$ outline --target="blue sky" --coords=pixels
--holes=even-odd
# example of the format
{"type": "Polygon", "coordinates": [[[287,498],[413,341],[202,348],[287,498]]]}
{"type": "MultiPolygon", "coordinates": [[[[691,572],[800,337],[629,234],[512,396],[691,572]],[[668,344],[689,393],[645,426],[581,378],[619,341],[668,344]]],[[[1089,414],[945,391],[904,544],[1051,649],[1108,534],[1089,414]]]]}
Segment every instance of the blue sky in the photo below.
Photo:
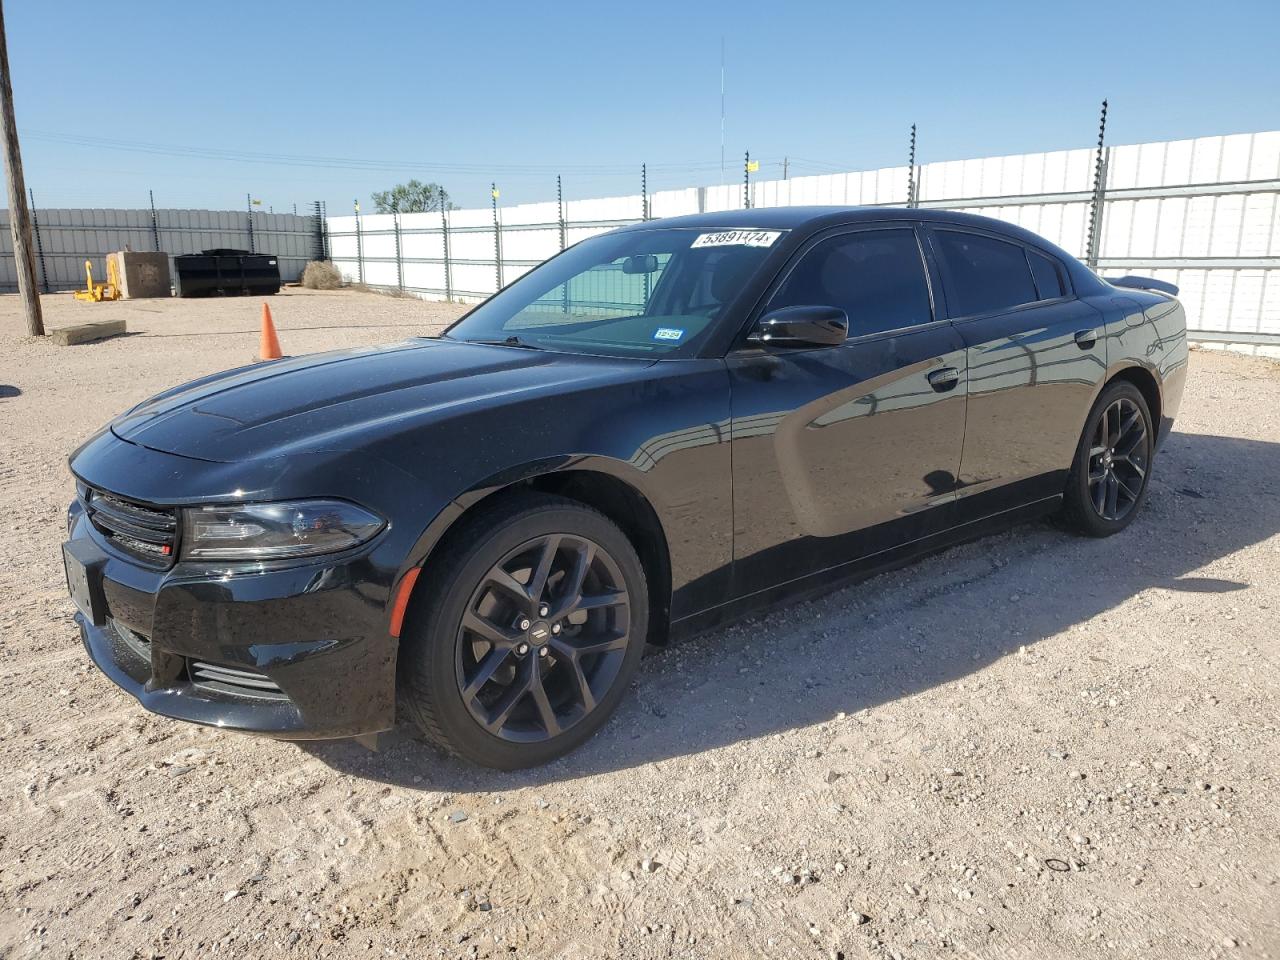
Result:
{"type": "Polygon", "coordinates": [[[370,210],[369,192],[412,177],[443,183],[459,206],[486,205],[490,180],[498,180],[503,203],[552,199],[558,171],[570,198],[637,192],[640,162],[649,163],[651,189],[720,182],[720,44],[726,46],[728,181],[739,179],[744,149],[763,160],[761,177],[780,176],[782,157],[791,157],[791,175],[904,164],[908,127],[918,123],[920,161],[1079,147],[1094,141],[1099,101],[1110,98],[1109,143],[1124,143],[1280,128],[1280,3],[913,2],[758,3],[751,0],[502,3],[156,2],[129,0],[116,6],[56,0],[8,0],[5,16],[26,176],[40,206],[146,206],[149,187],[159,206],[242,208],[249,192],[279,212],[325,198],[331,213],[349,212],[356,196],[370,210]]]}

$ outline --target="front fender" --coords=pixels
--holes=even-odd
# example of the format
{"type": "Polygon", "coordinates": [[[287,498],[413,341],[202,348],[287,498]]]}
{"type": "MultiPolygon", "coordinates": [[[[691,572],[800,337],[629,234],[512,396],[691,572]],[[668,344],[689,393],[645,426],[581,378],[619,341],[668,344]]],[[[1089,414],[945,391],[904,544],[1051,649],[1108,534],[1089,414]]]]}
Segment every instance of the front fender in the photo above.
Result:
{"type": "MultiPolygon", "coordinates": [[[[401,573],[422,565],[447,532],[463,515],[490,496],[533,480],[568,471],[576,471],[603,474],[622,481],[653,506],[653,500],[646,494],[644,476],[627,465],[607,457],[580,454],[549,457],[510,466],[481,480],[449,501],[429,522],[406,559],[401,573]]],[[[668,523],[658,514],[665,530],[668,523]]]]}
{"type": "MultiPolygon", "coordinates": [[[[536,404],[471,413],[464,418],[435,425],[426,439],[401,439],[398,466],[421,477],[433,508],[421,514],[421,530],[398,575],[425,564],[448,530],[480,502],[500,491],[534,479],[567,471],[602,474],[624,483],[652,507],[667,540],[672,578],[672,619],[677,619],[724,601],[732,560],[732,515],[728,378],[722,361],[693,360],[656,363],[645,380],[540,399],[536,404]]],[[[394,451],[377,448],[371,451],[385,460],[398,456],[394,451]]]]}

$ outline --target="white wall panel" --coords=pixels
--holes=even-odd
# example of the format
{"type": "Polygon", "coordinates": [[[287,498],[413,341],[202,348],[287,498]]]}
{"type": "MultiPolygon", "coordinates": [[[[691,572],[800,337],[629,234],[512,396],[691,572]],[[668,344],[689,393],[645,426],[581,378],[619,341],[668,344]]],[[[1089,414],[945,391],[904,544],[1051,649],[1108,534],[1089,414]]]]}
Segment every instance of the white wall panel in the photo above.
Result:
{"type": "Polygon", "coordinates": [[[650,196],[650,213],[652,217],[657,218],[676,216],[690,214],[698,212],[698,188],[686,188],[688,189],[661,191],[650,196]]]}
{"type": "Polygon", "coordinates": [[[512,228],[504,223],[503,238],[503,259],[514,260],[531,260],[537,262],[550,258],[560,251],[559,227],[535,229],[527,228],[512,228]]]}
{"type": "Polygon", "coordinates": [[[451,258],[461,260],[493,260],[495,256],[495,243],[493,230],[491,225],[479,230],[465,230],[451,225],[449,240],[451,258]]]}
{"type": "Polygon", "coordinates": [[[404,269],[404,280],[406,288],[416,288],[435,291],[445,291],[445,274],[443,264],[406,263],[404,269]]]}

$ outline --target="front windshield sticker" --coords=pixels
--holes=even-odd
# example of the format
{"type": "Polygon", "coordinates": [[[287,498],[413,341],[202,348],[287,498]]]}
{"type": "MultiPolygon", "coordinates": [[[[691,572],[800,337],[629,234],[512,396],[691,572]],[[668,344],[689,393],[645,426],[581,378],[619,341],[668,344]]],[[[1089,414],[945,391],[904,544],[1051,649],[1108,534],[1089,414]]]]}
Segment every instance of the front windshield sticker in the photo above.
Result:
{"type": "Polygon", "coordinates": [[[662,327],[657,329],[653,336],[653,340],[663,341],[678,342],[684,336],[685,330],[678,328],[672,328],[662,327]]]}
{"type": "Polygon", "coordinates": [[[770,247],[781,235],[781,231],[747,230],[731,230],[712,233],[700,234],[691,245],[691,249],[696,249],[708,247],[738,245],[762,248],[770,247]]]}

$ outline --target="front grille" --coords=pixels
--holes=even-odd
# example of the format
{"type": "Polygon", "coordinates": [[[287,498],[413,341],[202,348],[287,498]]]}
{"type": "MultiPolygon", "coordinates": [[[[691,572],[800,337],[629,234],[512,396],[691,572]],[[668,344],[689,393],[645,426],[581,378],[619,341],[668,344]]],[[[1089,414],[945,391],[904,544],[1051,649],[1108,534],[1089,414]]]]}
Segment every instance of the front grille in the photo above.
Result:
{"type": "Polygon", "coordinates": [[[192,659],[188,663],[188,674],[193,684],[226,693],[272,699],[286,699],[285,695],[276,683],[262,673],[241,667],[230,667],[192,659]]]}
{"type": "Polygon", "coordinates": [[[166,567],[172,565],[176,548],[178,523],[176,510],[148,506],[125,500],[115,495],[90,488],[86,502],[87,514],[94,527],[114,545],[127,553],[156,565],[166,567]]]}

